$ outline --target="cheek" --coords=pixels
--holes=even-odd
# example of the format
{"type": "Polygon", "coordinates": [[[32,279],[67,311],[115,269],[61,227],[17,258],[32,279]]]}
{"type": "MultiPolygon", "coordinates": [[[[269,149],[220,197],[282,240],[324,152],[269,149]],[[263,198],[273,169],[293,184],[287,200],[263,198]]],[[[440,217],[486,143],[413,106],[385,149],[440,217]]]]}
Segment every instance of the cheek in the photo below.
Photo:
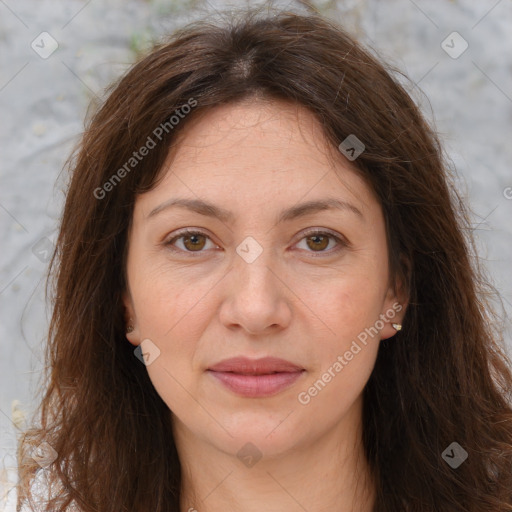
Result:
{"type": "Polygon", "coordinates": [[[374,325],[379,313],[377,297],[368,291],[370,287],[347,287],[342,290],[333,291],[329,301],[324,302],[323,307],[331,333],[315,341],[323,349],[317,351],[318,359],[317,364],[311,373],[311,378],[306,381],[297,394],[296,402],[303,413],[303,428],[314,430],[333,427],[352,411],[359,400],[374,367],[379,345],[379,335],[368,335],[369,329],[374,325]]]}
{"type": "Polygon", "coordinates": [[[373,326],[381,313],[385,292],[384,277],[368,268],[363,272],[359,272],[352,266],[351,268],[335,277],[331,276],[323,282],[318,282],[324,286],[315,287],[314,294],[311,286],[308,292],[305,288],[303,292],[307,298],[307,302],[327,327],[327,334],[326,343],[332,350],[341,350],[367,328],[373,326]]]}
{"type": "Polygon", "coordinates": [[[316,352],[318,357],[317,362],[311,373],[311,378],[302,389],[302,399],[298,396],[298,402],[311,408],[310,412],[316,410],[319,415],[325,416],[326,411],[346,412],[362,391],[373,369],[378,351],[380,337],[375,327],[381,313],[383,288],[375,275],[367,273],[363,276],[353,273],[330,281],[329,285],[323,289],[323,293],[316,293],[313,297],[315,310],[328,328],[314,343],[322,348],[316,352]]]}
{"type": "Polygon", "coordinates": [[[192,281],[181,272],[171,271],[165,265],[151,268],[134,261],[133,266],[138,269],[138,274],[131,284],[131,288],[141,340],[149,338],[159,349],[160,354],[147,368],[149,376],[156,390],[172,411],[190,407],[190,396],[196,394],[194,376],[197,369],[194,365],[196,355],[201,349],[200,345],[203,333],[210,322],[214,308],[211,302],[214,297],[214,286],[217,281],[210,277],[201,279],[197,278],[192,281]]]}
{"type": "Polygon", "coordinates": [[[163,342],[174,339],[177,344],[184,338],[176,334],[186,330],[189,339],[194,340],[194,330],[201,331],[201,327],[207,320],[207,303],[211,300],[216,281],[211,273],[207,276],[191,276],[186,270],[176,271],[166,263],[151,267],[147,262],[146,266],[142,261],[138,267],[136,277],[131,287],[137,319],[142,335],[149,338],[153,337],[163,342]]]}

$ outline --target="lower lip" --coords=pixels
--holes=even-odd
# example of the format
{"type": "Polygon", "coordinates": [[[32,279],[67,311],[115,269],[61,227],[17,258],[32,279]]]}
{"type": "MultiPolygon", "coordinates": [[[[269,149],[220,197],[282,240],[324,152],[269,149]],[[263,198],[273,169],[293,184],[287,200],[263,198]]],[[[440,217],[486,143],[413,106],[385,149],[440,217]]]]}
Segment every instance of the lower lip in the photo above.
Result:
{"type": "Polygon", "coordinates": [[[252,398],[271,396],[276,394],[290,386],[302,375],[303,371],[293,372],[287,372],[259,375],[250,375],[238,374],[230,372],[218,372],[209,370],[209,373],[216,378],[229,389],[235,393],[241,396],[252,398]]]}

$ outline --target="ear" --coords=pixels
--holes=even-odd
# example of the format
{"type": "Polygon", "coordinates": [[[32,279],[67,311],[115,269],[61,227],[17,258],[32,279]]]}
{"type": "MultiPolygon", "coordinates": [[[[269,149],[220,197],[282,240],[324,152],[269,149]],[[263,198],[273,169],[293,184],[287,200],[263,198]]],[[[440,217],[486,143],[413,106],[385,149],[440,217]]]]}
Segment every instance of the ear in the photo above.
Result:
{"type": "Polygon", "coordinates": [[[397,282],[391,284],[387,291],[383,306],[383,310],[381,314],[380,318],[385,324],[381,331],[381,340],[390,338],[395,335],[398,331],[393,325],[394,324],[402,325],[405,314],[409,301],[409,299],[404,282],[403,278],[397,278],[397,282]]]}
{"type": "Polygon", "coordinates": [[[140,335],[136,316],[130,292],[127,290],[123,292],[122,299],[124,305],[125,311],[125,321],[126,337],[132,345],[137,346],[140,344],[140,335]]]}

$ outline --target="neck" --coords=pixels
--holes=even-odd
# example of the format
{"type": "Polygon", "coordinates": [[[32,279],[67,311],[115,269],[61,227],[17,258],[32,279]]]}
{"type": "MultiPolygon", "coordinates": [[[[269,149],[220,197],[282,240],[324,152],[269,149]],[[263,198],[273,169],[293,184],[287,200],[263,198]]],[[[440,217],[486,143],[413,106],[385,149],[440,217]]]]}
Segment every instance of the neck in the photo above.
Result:
{"type": "Polygon", "coordinates": [[[236,453],[226,453],[204,440],[199,439],[177,421],[174,430],[182,471],[181,512],[211,512],[228,511],[261,512],[296,512],[300,510],[311,512],[325,512],[335,510],[342,512],[372,512],[374,497],[374,483],[364,454],[361,435],[362,428],[343,429],[343,425],[337,425],[314,442],[310,441],[285,453],[265,455],[251,467],[247,467],[237,458],[236,453]]]}

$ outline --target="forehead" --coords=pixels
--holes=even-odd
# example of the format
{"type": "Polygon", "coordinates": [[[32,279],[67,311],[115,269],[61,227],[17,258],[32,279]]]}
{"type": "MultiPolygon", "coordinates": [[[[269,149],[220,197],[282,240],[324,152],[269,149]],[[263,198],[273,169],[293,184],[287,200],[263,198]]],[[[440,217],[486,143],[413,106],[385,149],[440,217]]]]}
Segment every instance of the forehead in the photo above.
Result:
{"type": "Polygon", "coordinates": [[[309,160],[319,158],[322,162],[328,158],[329,146],[323,135],[322,127],[313,113],[301,105],[281,100],[255,99],[247,99],[242,101],[219,106],[202,113],[190,121],[180,134],[175,147],[170,151],[169,158],[173,166],[186,167],[186,160],[200,160],[204,159],[227,160],[232,155],[248,164],[252,154],[268,152],[268,157],[265,161],[253,162],[254,166],[264,169],[271,165],[273,160],[281,161],[296,155],[293,161],[302,156],[309,160]]]}
{"type": "Polygon", "coordinates": [[[156,187],[139,198],[137,207],[147,215],[157,203],[167,200],[172,196],[207,199],[212,202],[242,211],[249,206],[267,210],[274,204],[292,204],[302,200],[312,200],[329,195],[356,202],[360,210],[368,210],[376,201],[370,189],[349,161],[340,154],[336,155],[324,136],[321,124],[313,114],[304,107],[290,102],[271,100],[248,100],[237,103],[219,106],[202,113],[189,121],[177,138],[161,171],[161,179],[156,187]]]}

